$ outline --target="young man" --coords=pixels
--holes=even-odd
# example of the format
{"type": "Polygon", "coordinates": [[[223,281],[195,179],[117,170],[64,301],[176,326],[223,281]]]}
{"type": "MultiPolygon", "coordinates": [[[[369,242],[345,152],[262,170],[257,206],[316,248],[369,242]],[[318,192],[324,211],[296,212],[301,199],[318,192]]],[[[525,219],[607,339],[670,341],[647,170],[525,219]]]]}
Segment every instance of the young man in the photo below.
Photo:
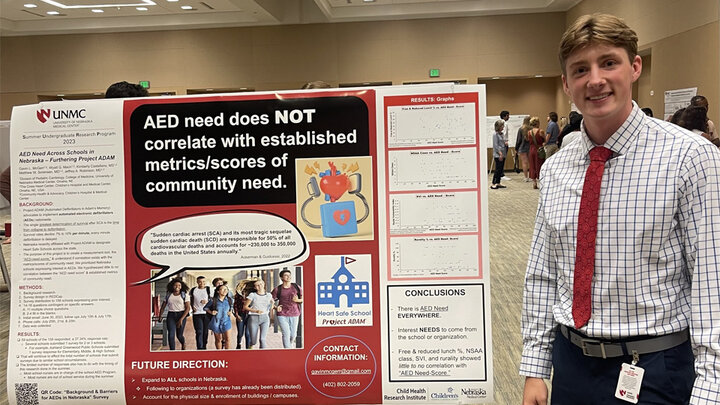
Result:
{"type": "MultiPolygon", "coordinates": [[[[509,146],[509,127],[508,122],[510,118],[510,114],[508,110],[503,110],[500,114],[500,118],[505,121],[503,132],[504,148],[505,150],[503,154],[504,156],[508,156],[509,146]]],[[[504,166],[505,162],[503,160],[502,170],[500,174],[501,176],[501,180],[508,181],[512,179],[506,176],[505,175],[504,166]]],[[[513,170],[517,169],[517,158],[513,169],[513,170]]]]}
{"type": "Polygon", "coordinates": [[[548,391],[543,379],[549,378],[553,368],[552,401],[557,404],[625,404],[639,399],[639,404],[714,404],[720,402],[720,265],[720,151],[709,142],[673,125],[646,116],[631,99],[633,82],[641,75],[642,61],[637,54],[637,35],[620,19],[607,15],[583,16],[568,28],[561,41],[560,56],[564,89],[584,116],[581,139],[562,149],[542,167],[541,192],[525,283],[522,324],[524,342],[520,373],[526,377],[523,404],[547,404],[548,391]]]}
{"type": "Polygon", "coordinates": [[[559,127],[557,123],[558,119],[558,116],[556,112],[550,112],[548,115],[548,124],[546,130],[546,141],[544,145],[546,153],[546,159],[553,155],[558,149],[558,140],[560,132],[559,127]]]}
{"type": "Polygon", "coordinates": [[[301,316],[300,305],[303,301],[302,296],[303,296],[301,287],[297,284],[292,282],[291,270],[284,269],[279,273],[282,284],[273,289],[272,296],[276,302],[277,308],[277,320],[282,334],[283,348],[293,348],[296,342],[299,317],[301,316]]]}
{"type": "Polygon", "coordinates": [[[212,296],[209,286],[206,285],[206,280],[204,276],[198,276],[196,279],[197,287],[193,287],[190,291],[190,300],[192,315],[193,326],[195,331],[196,344],[197,350],[206,350],[207,343],[209,332],[209,324],[211,317],[204,309],[205,306],[212,296]]]}

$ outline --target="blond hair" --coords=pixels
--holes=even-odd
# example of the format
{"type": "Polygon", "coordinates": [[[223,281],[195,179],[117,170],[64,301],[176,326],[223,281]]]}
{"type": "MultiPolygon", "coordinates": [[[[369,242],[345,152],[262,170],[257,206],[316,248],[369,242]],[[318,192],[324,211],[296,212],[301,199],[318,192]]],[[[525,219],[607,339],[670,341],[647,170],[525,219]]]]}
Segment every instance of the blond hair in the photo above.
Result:
{"type": "Polygon", "coordinates": [[[530,125],[530,121],[531,117],[530,116],[526,116],[525,118],[524,116],[523,122],[521,126],[521,130],[523,134],[526,134],[529,129],[531,128],[530,125]]]}
{"type": "Polygon", "coordinates": [[[593,14],[579,17],[571,26],[567,28],[561,39],[558,56],[563,74],[566,74],[566,62],[570,55],[577,50],[594,43],[600,43],[618,47],[625,49],[631,62],[637,54],[637,47],[638,37],[634,30],[628,27],[623,20],[615,16],[607,14],[593,14]]]}
{"type": "Polygon", "coordinates": [[[537,116],[533,116],[535,117],[530,118],[529,122],[529,126],[534,128],[538,128],[539,126],[540,121],[538,117],[537,116]]]}

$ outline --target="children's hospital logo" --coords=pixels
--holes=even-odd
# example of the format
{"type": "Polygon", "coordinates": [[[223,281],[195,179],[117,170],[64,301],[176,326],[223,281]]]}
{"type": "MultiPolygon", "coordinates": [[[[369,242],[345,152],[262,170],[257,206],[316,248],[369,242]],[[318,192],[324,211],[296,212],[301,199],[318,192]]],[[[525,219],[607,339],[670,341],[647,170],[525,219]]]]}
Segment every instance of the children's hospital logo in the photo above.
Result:
{"type": "Polygon", "coordinates": [[[338,256],[332,255],[315,257],[316,295],[316,326],[321,327],[348,326],[372,326],[372,265],[371,254],[360,254],[351,256],[338,256]]]}
{"type": "Polygon", "coordinates": [[[318,304],[331,304],[336,308],[340,308],[343,297],[347,303],[347,307],[351,307],[356,304],[370,304],[369,286],[369,282],[365,281],[356,281],[354,275],[347,269],[346,265],[354,262],[357,260],[344,256],[340,256],[340,266],[332,277],[333,281],[327,282],[318,282],[318,304]]]}

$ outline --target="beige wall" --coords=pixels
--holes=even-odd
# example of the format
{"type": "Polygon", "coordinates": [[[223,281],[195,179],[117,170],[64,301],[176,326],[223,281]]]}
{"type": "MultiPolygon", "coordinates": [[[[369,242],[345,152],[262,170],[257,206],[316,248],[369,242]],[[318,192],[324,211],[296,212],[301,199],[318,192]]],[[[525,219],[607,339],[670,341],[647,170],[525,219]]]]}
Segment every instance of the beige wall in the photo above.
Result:
{"type": "MultiPolygon", "coordinates": [[[[486,85],[487,115],[498,117],[501,110],[509,110],[513,115],[524,114],[540,117],[542,124],[550,111],[557,111],[559,116],[567,116],[569,109],[558,109],[556,103],[556,92],[558,87],[559,77],[539,78],[504,80],[492,80],[481,82],[486,85]]],[[[511,135],[513,146],[515,134],[511,135]]]]}
{"type": "Polygon", "coordinates": [[[637,88],[637,103],[662,113],[664,90],[696,86],[710,100],[710,117],[720,122],[720,86],[717,73],[720,69],[720,31],[717,0],[693,0],[691,8],[685,0],[584,0],[566,13],[557,13],[397,21],[347,23],[101,34],[9,37],[0,38],[0,119],[9,119],[12,106],[37,102],[37,94],[101,93],[111,82],[150,80],[153,92],[170,91],[183,95],[188,88],[252,87],[258,90],[293,89],[310,80],[324,80],[334,84],[343,82],[388,81],[395,83],[428,80],[429,68],[440,68],[442,79],[463,79],[475,84],[477,77],[545,75],[543,79],[508,79],[488,82],[488,114],[493,115],[501,109],[544,116],[550,109],[566,116],[571,106],[562,91],[556,57],[557,44],[566,24],[582,14],[601,11],[620,15],[638,32],[642,51],[648,60],[637,88]]]}
{"type": "Polygon", "coordinates": [[[7,37],[0,38],[0,118],[8,119],[12,105],[37,102],[36,94],[87,93],[102,91],[111,83],[122,80],[133,81],[150,80],[153,91],[173,91],[183,95],[188,88],[252,87],[259,90],[298,88],[309,80],[323,80],[335,84],[342,82],[389,81],[395,82],[428,80],[429,68],[440,68],[442,79],[464,79],[474,84],[480,76],[559,75],[559,70],[555,58],[555,47],[565,25],[565,13],[420,20],[326,24],[103,34],[7,37]]]}
{"type": "Polygon", "coordinates": [[[580,15],[597,12],[604,12],[622,17],[638,34],[641,54],[650,56],[644,66],[638,89],[637,100],[639,105],[652,107],[656,117],[661,116],[664,108],[664,92],[668,90],[691,87],[698,87],[698,93],[707,96],[710,105],[709,118],[720,122],[720,29],[718,18],[720,11],[720,2],[716,0],[585,0],[567,12],[566,21],[568,25],[580,15]]]}

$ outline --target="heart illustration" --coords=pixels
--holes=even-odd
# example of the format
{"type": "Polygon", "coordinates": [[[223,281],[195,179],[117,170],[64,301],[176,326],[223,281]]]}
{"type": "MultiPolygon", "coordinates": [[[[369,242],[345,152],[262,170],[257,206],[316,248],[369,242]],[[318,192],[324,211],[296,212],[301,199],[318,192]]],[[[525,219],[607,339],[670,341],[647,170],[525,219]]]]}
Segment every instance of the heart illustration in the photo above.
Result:
{"type": "Polygon", "coordinates": [[[350,212],[347,208],[343,210],[337,210],[333,212],[333,218],[338,224],[343,225],[344,225],[349,221],[350,217],[350,212]]]}
{"type": "Polygon", "coordinates": [[[330,197],[330,201],[333,202],[337,201],[350,187],[350,182],[346,174],[339,174],[335,166],[332,162],[329,162],[330,169],[329,174],[322,176],[320,183],[321,190],[330,197]]]}

